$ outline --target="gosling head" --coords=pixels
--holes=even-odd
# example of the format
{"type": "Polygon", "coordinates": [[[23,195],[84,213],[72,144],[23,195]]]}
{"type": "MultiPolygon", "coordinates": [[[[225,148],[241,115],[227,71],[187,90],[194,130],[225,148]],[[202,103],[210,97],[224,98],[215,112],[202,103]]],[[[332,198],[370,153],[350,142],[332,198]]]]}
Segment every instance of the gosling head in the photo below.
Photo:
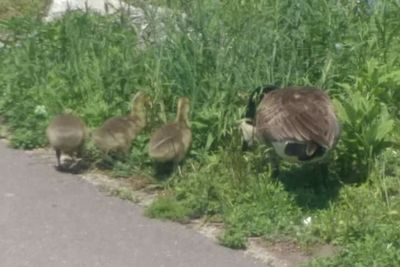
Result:
{"type": "Polygon", "coordinates": [[[138,115],[136,114],[145,112],[146,107],[147,108],[151,108],[152,106],[152,102],[149,96],[145,93],[141,91],[139,91],[132,97],[131,104],[132,108],[131,109],[131,115],[138,115]]]}

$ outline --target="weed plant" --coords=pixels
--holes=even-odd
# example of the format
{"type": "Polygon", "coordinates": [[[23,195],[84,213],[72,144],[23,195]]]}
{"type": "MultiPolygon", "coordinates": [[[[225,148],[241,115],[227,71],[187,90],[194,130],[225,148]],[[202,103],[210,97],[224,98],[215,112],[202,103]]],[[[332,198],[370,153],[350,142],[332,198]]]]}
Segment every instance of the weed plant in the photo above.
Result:
{"type": "MultiPolygon", "coordinates": [[[[192,113],[193,146],[188,159],[183,166],[183,177],[175,176],[160,182],[165,188],[165,194],[146,210],[149,216],[181,221],[204,216],[211,220],[225,223],[225,231],[219,238],[223,245],[242,249],[250,236],[294,242],[306,247],[321,243],[329,243],[341,247],[340,254],[331,258],[317,259],[309,264],[313,266],[400,266],[400,204],[399,155],[397,150],[400,94],[400,22],[398,18],[400,3],[395,0],[366,2],[325,0],[289,1],[274,0],[220,1],[213,0],[193,1],[168,0],[155,2],[170,8],[174,12],[163,19],[165,36],[163,40],[145,40],[146,48],[140,47],[135,29],[124,15],[102,17],[88,12],[69,12],[64,18],[48,24],[26,17],[1,22],[1,27],[18,36],[19,42],[0,49],[0,111],[6,118],[12,130],[11,142],[15,147],[32,148],[45,145],[44,130],[51,116],[71,108],[84,119],[90,127],[96,127],[109,116],[128,113],[131,93],[144,89],[153,99],[155,104],[151,112],[149,126],[135,143],[128,159],[115,165],[118,176],[127,176],[134,172],[151,173],[151,164],[145,152],[148,136],[152,129],[175,116],[176,99],[184,94],[191,99],[192,113]],[[266,150],[271,149],[262,146],[248,153],[241,153],[237,121],[243,113],[248,93],[256,87],[268,83],[284,85],[313,85],[325,88],[335,100],[343,131],[339,144],[331,156],[329,187],[323,192],[316,192],[314,188],[316,167],[282,164],[283,173],[281,181],[272,180],[266,150]],[[311,222],[303,222],[310,216],[311,222]]],[[[155,19],[149,23],[149,30],[159,21],[155,19]]]]}

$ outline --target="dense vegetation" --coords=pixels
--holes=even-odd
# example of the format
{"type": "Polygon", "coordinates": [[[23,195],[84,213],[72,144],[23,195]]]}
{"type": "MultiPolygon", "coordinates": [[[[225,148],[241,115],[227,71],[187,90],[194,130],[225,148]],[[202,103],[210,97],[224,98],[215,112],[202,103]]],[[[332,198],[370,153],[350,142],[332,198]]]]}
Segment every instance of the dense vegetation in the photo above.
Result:
{"type": "MultiPolygon", "coordinates": [[[[152,96],[155,104],[151,112],[149,128],[135,142],[129,160],[114,163],[114,171],[120,177],[134,172],[151,173],[151,165],[145,151],[148,135],[154,127],[174,116],[177,96],[187,95],[193,104],[191,114],[194,139],[191,154],[183,166],[183,177],[176,175],[165,181],[156,181],[165,187],[165,194],[147,210],[147,215],[181,221],[205,215],[212,221],[223,221],[227,229],[220,238],[221,244],[238,248],[246,247],[246,237],[259,236],[271,240],[286,240],[308,246],[318,243],[330,243],[341,247],[340,256],[313,261],[310,266],[400,266],[400,156],[397,150],[400,94],[400,2],[395,0],[377,1],[371,6],[361,1],[308,0],[303,2],[278,0],[220,1],[213,0],[193,1],[170,0],[157,2],[169,7],[174,11],[163,19],[166,37],[145,39],[147,49],[138,46],[139,37],[125,15],[102,17],[88,13],[74,12],[53,23],[45,24],[35,18],[23,17],[1,22],[1,28],[19,41],[0,50],[0,112],[5,116],[12,131],[11,142],[17,148],[35,148],[46,144],[44,130],[51,116],[70,108],[84,119],[90,127],[96,127],[107,117],[128,112],[130,95],[138,90],[144,90],[152,96]],[[314,190],[316,166],[283,165],[284,171],[279,182],[271,180],[264,147],[245,154],[241,152],[237,121],[243,112],[248,93],[257,86],[268,83],[314,85],[326,89],[335,100],[343,131],[340,141],[331,158],[329,187],[324,191],[314,190]],[[311,224],[302,223],[306,217],[311,217],[311,224]]],[[[150,23],[148,32],[152,34],[154,24],[150,23]]]]}

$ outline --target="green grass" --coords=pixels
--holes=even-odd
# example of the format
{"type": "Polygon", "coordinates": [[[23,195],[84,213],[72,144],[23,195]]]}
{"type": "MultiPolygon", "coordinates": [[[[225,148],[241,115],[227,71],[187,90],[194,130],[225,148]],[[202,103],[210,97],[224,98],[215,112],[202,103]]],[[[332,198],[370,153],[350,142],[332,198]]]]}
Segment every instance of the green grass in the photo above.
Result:
{"type": "Polygon", "coordinates": [[[167,197],[161,197],[156,203],[146,210],[146,215],[153,218],[158,218],[172,220],[180,222],[188,222],[191,210],[174,199],[167,197]]]}
{"type": "Polygon", "coordinates": [[[11,142],[15,147],[30,148],[46,145],[44,130],[51,116],[69,108],[81,115],[90,127],[96,127],[109,116],[128,113],[130,94],[143,89],[153,98],[155,105],[151,111],[149,127],[135,142],[128,158],[114,165],[114,173],[121,177],[136,173],[152,174],[152,165],[146,154],[146,146],[150,132],[161,123],[174,117],[177,97],[184,95],[189,96],[192,106],[193,147],[183,167],[183,177],[176,175],[159,183],[165,188],[164,196],[147,209],[148,216],[185,222],[191,218],[205,217],[225,224],[225,230],[218,240],[224,245],[236,248],[244,248],[248,237],[255,236],[271,240],[289,240],[307,248],[320,243],[329,243],[341,248],[340,254],[328,259],[316,259],[309,266],[400,266],[400,260],[400,155],[396,143],[399,139],[400,65],[400,22],[398,18],[399,6],[397,1],[379,1],[373,11],[352,1],[307,0],[298,5],[295,1],[185,1],[172,0],[155,2],[171,7],[175,12],[163,20],[168,38],[162,42],[149,42],[145,50],[137,48],[138,38],[124,16],[104,17],[78,12],[70,13],[61,20],[48,24],[26,17],[4,22],[2,27],[18,36],[21,43],[0,49],[0,79],[0,112],[6,117],[12,133],[11,142]],[[257,86],[268,83],[291,84],[309,84],[325,88],[335,100],[343,131],[340,141],[330,159],[330,182],[325,192],[319,190],[315,175],[319,166],[282,164],[281,181],[272,180],[264,146],[245,154],[240,151],[240,140],[236,122],[243,113],[248,93],[257,86]],[[311,224],[305,225],[302,220],[311,216],[311,224]],[[188,14],[186,21],[180,16],[181,12],[188,14]]]}

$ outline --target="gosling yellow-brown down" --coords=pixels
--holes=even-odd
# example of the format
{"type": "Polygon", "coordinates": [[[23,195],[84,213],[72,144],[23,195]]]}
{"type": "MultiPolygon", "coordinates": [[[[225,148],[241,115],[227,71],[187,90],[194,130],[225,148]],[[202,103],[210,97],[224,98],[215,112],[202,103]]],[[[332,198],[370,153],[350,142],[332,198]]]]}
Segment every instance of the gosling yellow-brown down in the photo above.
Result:
{"type": "Polygon", "coordinates": [[[126,116],[118,116],[112,117],[106,120],[103,125],[94,131],[93,136],[94,142],[99,149],[105,153],[114,152],[119,152],[128,153],[132,142],[138,134],[146,125],[146,108],[150,106],[150,99],[144,92],[139,92],[132,98],[132,108],[130,114],[126,116]]]}
{"type": "Polygon", "coordinates": [[[81,119],[71,114],[62,114],[54,117],[50,122],[48,126],[46,131],[47,137],[51,146],[56,151],[57,163],[59,168],[61,165],[60,158],[62,153],[69,154],[67,155],[73,156],[73,154],[78,153],[82,146],[84,142],[86,135],[86,128],[84,124],[81,119]]]}
{"type": "Polygon", "coordinates": [[[184,159],[191,145],[192,139],[192,133],[189,124],[188,113],[189,115],[189,99],[185,97],[181,97],[178,101],[176,121],[164,125],[153,133],[149,142],[149,156],[154,160],[161,163],[165,163],[170,162],[176,165],[184,159]]]}

